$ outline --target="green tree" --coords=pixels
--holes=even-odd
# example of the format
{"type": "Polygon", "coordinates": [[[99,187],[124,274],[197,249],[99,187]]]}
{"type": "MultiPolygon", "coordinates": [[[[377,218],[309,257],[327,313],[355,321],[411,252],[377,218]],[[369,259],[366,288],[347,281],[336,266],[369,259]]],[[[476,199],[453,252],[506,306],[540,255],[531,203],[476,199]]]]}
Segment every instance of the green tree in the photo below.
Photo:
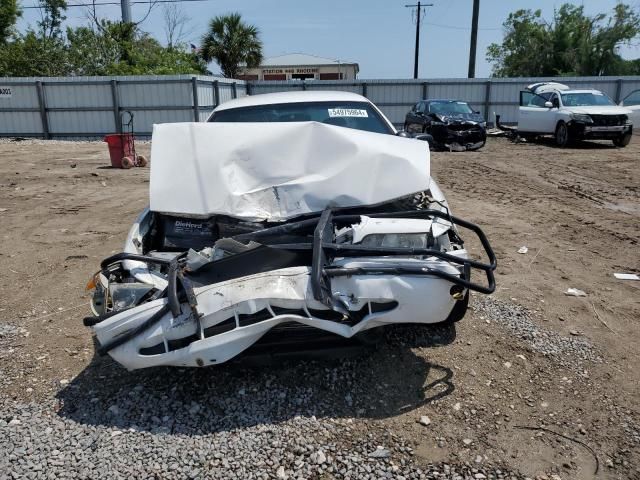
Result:
{"type": "Polygon", "coordinates": [[[12,42],[0,47],[0,76],[65,76],[70,74],[67,52],[64,42],[56,40],[44,40],[34,30],[28,30],[26,34],[17,38],[12,42]]]}
{"type": "Polygon", "coordinates": [[[39,0],[39,5],[42,12],[42,18],[38,25],[42,34],[42,38],[47,39],[60,39],[62,35],[61,25],[66,18],[65,14],[67,7],[66,0],[39,0]]]}
{"type": "MultiPolygon", "coordinates": [[[[11,22],[2,17],[7,39],[0,43],[0,76],[57,76],[80,75],[181,74],[206,73],[206,63],[182,44],[176,42],[169,48],[164,47],[153,37],[139,28],[139,23],[113,22],[93,16],[93,21],[91,25],[61,30],[65,18],[66,0],[38,0],[43,15],[36,31],[31,29],[23,34],[13,34],[11,22]]],[[[2,2],[3,13],[6,5],[2,2]]]]}
{"type": "Polygon", "coordinates": [[[18,5],[17,0],[0,0],[0,46],[5,45],[14,32],[14,27],[17,20],[22,14],[22,12],[18,5]]]}
{"type": "Polygon", "coordinates": [[[71,66],[72,75],[83,76],[91,76],[108,75],[113,66],[119,62],[120,58],[120,47],[114,39],[109,35],[104,34],[101,30],[97,30],[88,26],[82,26],[74,28],[67,28],[66,34],[68,46],[68,50],[69,62],[71,66]]]}
{"type": "Polygon", "coordinates": [[[80,27],[73,29],[67,29],[68,57],[71,68],[74,75],[94,75],[175,74],[206,73],[206,65],[182,45],[175,45],[171,48],[165,48],[154,38],[148,34],[137,30],[134,24],[125,24],[103,20],[99,29],[80,27]]]}
{"type": "Polygon", "coordinates": [[[554,12],[553,22],[549,23],[542,18],[540,10],[519,10],[510,14],[504,23],[505,33],[502,44],[491,44],[487,51],[487,60],[493,64],[493,75],[510,77],[523,76],[611,75],[626,74],[634,69],[633,61],[624,60],[619,54],[619,47],[630,42],[640,34],[640,16],[627,5],[620,3],[614,9],[611,15],[601,14],[590,16],[585,15],[583,6],[564,4],[554,12]]]}
{"type": "Polygon", "coordinates": [[[220,67],[224,76],[232,78],[237,77],[242,64],[251,67],[258,67],[262,61],[262,43],[259,38],[259,31],[257,27],[244,23],[240,14],[235,13],[216,17],[211,20],[207,33],[202,37],[201,57],[208,62],[215,60],[220,67]]]}

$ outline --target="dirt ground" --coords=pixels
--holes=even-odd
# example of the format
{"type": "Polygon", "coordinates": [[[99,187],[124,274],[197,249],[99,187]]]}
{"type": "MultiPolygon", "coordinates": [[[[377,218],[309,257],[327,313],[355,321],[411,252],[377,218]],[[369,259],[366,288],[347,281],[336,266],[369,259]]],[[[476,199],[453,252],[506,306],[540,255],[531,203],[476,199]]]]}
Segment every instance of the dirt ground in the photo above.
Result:
{"type": "MultiPolygon", "coordinates": [[[[614,272],[640,273],[640,137],[623,150],[596,141],[561,150],[548,143],[514,144],[503,138],[491,139],[480,152],[432,154],[432,172],[446,195],[455,215],[483,226],[498,256],[497,291],[488,301],[479,295],[472,299],[472,310],[446,342],[428,342],[405,349],[391,342],[375,357],[380,363],[370,384],[361,384],[363,397],[381,399],[376,415],[358,410],[358,429],[374,425],[411,442],[416,464],[490,462],[535,478],[640,478],[640,282],[616,280],[614,272]],[[564,295],[567,288],[578,288],[588,295],[580,298],[564,295]],[[431,423],[425,427],[417,421],[427,415],[431,423]],[[517,253],[521,246],[529,248],[526,254],[517,253]],[[544,342],[562,346],[555,351],[544,342]]],[[[0,346],[0,396],[23,402],[39,402],[55,398],[63,409],[64,392],[80,377],[97,382],[140,383],[140,375],[162,376],[164,370],[128,373],[107,358],[94,357],[92,335],[80,320],[89,313],[86,283],[103,257],[119,252],[131,222],[148,201],[149,169],[110,170],[106,146],[99,142],[6,142],[0,143],[0,324],[20,328],[18,337],[0,346]]],[[[220,370],[208,368],[203,375],[215,377],[220,370]]],[[[148,143],[138,147],[148,154],[148,143]]]]}

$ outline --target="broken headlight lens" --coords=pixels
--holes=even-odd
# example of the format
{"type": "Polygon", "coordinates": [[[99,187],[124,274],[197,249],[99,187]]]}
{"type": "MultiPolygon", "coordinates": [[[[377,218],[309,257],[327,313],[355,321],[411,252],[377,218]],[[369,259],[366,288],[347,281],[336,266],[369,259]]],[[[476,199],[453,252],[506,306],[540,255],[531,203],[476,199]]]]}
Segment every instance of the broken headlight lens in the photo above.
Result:
{"type": "Polygon", "coordinates": [[[585,114],[581,114],[573,113],[575,114],[571,114],[571,118],[575,121],[587,123],[593,123],[592,119],[589,115],[585,114]]]}
{"type": "Polygon", "coordinates": [[[403,248],[427,248],[427,233],[389,233],[387,234],[371,234],[364,237],[361,242],[361,246],[374,247],[403,248]]]}

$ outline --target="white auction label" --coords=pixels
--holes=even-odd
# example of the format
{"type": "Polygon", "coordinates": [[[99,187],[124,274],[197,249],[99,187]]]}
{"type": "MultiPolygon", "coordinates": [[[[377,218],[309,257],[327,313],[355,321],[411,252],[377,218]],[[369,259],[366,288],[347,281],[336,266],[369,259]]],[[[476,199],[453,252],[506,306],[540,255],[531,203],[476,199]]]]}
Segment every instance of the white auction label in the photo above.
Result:
{"type": "Polygon", "coordinates": [[[6,87],[0,86],[0,98],[8,98],[12,97],[12,91],[11,87],[6,87]]]}
{"type": "Polygon", "coordinates": [[[368,117],[368,112],[364,109],[337,108],[331,108],[333,109],[328,109],[329,117],[368,117]]]}

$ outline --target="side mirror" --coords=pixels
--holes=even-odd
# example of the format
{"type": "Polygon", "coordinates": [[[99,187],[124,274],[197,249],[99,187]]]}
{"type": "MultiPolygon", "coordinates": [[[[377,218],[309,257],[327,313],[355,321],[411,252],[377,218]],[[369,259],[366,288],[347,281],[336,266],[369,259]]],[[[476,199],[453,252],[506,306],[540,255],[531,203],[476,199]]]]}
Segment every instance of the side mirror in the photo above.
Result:
{"type": "Polygon", "coordinates": [[[398,131],[396,134],[396,136],[404,138],[412,138],[412,135],[407,132],[403,130],[404,131],[398,131]]]}
{"type": "Polygon", "coordinates": [[[544,104],[545,107],[548,108],[553,108],[554,106],[554,104],[550,101],[546,101],[544,104]]]}

